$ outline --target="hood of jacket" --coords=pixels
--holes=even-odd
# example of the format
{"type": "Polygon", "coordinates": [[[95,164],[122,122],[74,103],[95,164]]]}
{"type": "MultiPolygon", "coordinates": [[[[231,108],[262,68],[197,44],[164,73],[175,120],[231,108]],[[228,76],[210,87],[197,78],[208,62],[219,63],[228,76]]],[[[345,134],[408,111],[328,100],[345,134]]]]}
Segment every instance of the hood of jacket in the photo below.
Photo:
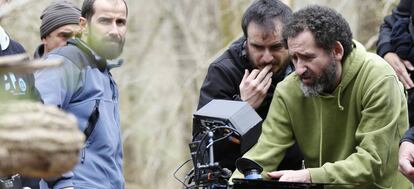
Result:
{"type": "Polygon", "coordinates": [[[363,61],[364,61],[366,55],[366,51],[364,46],[358,42],[354,40],[353,43],[354,49],[342,63],[342,67],[341,80],[339,84],[332,95],[337,96],[338,101],[338,109],[343,110],[344,108],[341,103],[341,94],[346,88],[349,84],[351,80],[355,77],[363,65],[363,61]]]}

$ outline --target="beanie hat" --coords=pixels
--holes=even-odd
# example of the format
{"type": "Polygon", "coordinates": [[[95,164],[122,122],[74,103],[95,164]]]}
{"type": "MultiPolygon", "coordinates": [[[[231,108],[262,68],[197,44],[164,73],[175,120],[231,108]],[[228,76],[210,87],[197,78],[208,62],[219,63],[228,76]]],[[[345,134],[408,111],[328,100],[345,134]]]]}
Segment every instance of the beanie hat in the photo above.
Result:
{"type": "Polygon", "coordinates": [[[70,2],[66,1],[57,1],[59,2],[54,2],[47,7],[42,13],[41,17],[39,18],[42,20],[40,28],[40,33],[41,39],[45,38],[45,37],[58,28],[65,25],[72,24],[79,24],[79,20],[81,15],[81,13],[80,9],[70,2]]]}

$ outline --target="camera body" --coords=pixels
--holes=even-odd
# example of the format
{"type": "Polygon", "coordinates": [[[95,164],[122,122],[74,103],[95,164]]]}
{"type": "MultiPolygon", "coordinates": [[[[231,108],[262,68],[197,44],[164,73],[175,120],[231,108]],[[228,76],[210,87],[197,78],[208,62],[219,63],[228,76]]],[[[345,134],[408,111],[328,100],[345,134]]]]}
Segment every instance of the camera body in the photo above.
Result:
{"type": "Polygon", "coordinates": [[[260,130],[256,126],[260,125],[262,119],[247,102],[224,100],[213,100],[193,114],[193,140],[189,145],[194,168],[192,174],[193,174],[192,179],[196,186],[203,188],[228,188],[228,180],[231,175],[231,171],[221,166],[214,158],[214,144],[217,145],[220,140],[228,140],[232,138],[238,141],[242,149],[247,149],[255,144],[260,134],[260,130]],[[256,137],[251,137],[251,133],[255,133],[256,137]]]}
{"type": "Polygon", "coordinates": [[[20,175],[17,174],[10,177],[4,177],[0,178],[0,189],[22,189],[21,178],[20,180],[20,175]]]}

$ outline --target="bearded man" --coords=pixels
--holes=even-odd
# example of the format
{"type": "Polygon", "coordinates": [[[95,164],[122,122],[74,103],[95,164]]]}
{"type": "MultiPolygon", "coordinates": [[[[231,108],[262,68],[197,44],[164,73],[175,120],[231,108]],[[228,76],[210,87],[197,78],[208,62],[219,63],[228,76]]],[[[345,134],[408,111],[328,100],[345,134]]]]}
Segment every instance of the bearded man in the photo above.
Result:
{"type": "MultiPolygon", "coordinates": [[[[262,134],[258,142],[244,157],[255,161],[265,169],[261,175],[267,179],[279,179],[279,181],[317,183],[339,183],[351,185],[336,185],[331,188],[354,188],[363,189],[386,188],[405,189],[410,188],[409,182],[398,172],[398,146],[400,138],[408,127],[407,109],[403,86],[390,65],[384,60],[375,54],[367,52],[359,42],[352,40],[352,34],[349,25],[341,15],[330,8],[318,6],[310,6],[295,13],[284,29],[283,36],[287,43],[288,49],[295,68],[295,73],[290,75],[278,84],[268,115],[263,125],[262,134]],[[287,148],[291,146],[296,142],[303,153],[306,169],[275,171],[287,148]]],[[[240,173],[236,172],[232,177],[241,177],[240,173]]]]}
{"type": "MultiPolygon", "coordinates": [[[[244,35],[232,43],[228,49],[219,57],[210,64],[205,79],[201,88],[198,109],[199,109],[214,99],[222,99],[247,102],[259,114],[262,119],[266,118],[273,96],[276,85],[288,75],[294,71],[293,65],[290,60],[287,49],[283,45],[282,30],[292,13],[291,9],[280,0],[255,0],[247,9],[244,13],[241,24],[244,35]]],[[[214,145],[214,160],[219,162],[220,166],[228,169],[232,171],[236,169],[235,162],[246,150],[241,148],[241,143],[230,140],[217,141],[214,145]]],[[[300,169],[303,158],[297,145],[293,145],[288,151],[283,161],[279,166],[279,169],[300,169]]],[[[193,124],[193,133],[195,137],[199,137],[197,134],[200,129],[197,124],[193,124]]],[[[260,135],[249,135],[250,139],[256,142],[260,135]]],[[[261,128],[261,124],[253,128],[260,134],[261,128]]],[[[221,134],[217,134],[219,139],[221,134]]]]}
{"type": "Polygon", "coordinates": [[[118,90],[110,72],[108,65],[119,57],[123,49],[127,27],[127,3],[123,0],[85,0],[82,7],[80,24],[83,31],[82,39],[68,39],[68,45],[54,50],[46,55],[45,59],[53,59],[60,58],[64,60],[63,66],[56,68],[42,70],[35,75],[35,83],[45,104],[53,104],[75,115],[78,120],[79,127],[86,135],[85,145],[81,152],[78,165],[70,172],[57,179],[45,179],[47,184],[42,182],[41,188],[109,188],[116,189],[125,188],[122,166],[122,146],[119,110],[118,90]]]}

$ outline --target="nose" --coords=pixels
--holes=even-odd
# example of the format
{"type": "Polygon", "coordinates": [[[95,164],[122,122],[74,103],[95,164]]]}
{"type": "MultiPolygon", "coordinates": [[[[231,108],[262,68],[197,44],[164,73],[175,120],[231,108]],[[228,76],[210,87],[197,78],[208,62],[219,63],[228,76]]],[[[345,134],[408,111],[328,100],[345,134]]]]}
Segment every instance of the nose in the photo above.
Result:
{"type": "Polygon", "coordinates": [[[274,58],[271,53],[267,48],[264,52],[263,56],[262,57],[262,62],[269,63],[273,61],[274,59],[274,58]]]}
{"type": "Polygon", "coordinates": [[[295,72],[299,75],[302,75],[305,71],[306,73],[307,68],[304,66],[305,65],[298,62],[297,62],[294,64],[295,68],[295,72]]]}
{"type": "Polygon", "coordinates": [[[120,29],[116,22],[113,22],[110,27],[111,27],[109,31],[109,33],[112,37],[113,36],[119,37],[120,35],[120,29]]]}

